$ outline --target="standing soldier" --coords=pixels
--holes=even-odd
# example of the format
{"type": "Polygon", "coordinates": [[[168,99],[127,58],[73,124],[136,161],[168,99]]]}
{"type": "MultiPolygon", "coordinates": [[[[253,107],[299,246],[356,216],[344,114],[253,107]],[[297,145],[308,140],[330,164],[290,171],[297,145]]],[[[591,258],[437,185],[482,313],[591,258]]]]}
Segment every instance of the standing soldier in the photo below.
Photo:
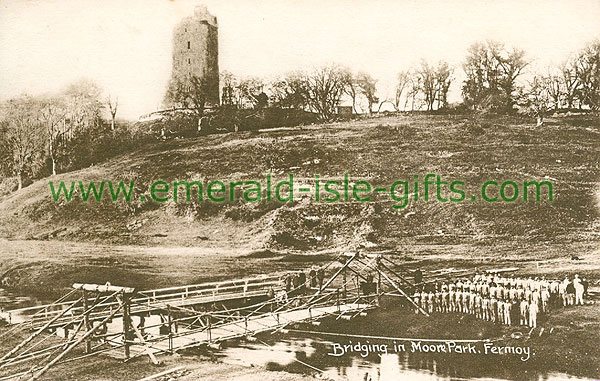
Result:
{"type": "Polygon", "coordinates": [[[528,303],[531,301],[532,295],[532,290],[528,287],[530,286],[524,286],[526,287],[524,292],[524,296],[528,303]]]}
{"type": "Polygon", "coordinates": [[[306,282],[306,276],[305,272],[301,271],[299,275],[299,287],[303,289],[305,288],[306,282]]]}
{"type": "Polygon", "coordinates": [[[490,317],[489,312],[489,308],[490,300],[488,296],[487,295],[482,298],[482,316],[483,320],[488,321],[489,321],[490,317]]]}
{"type": "Polygon", "coordinates": [[[566,287],[567,299],[567,303],[569,306],[574,305],[575,297],[575,289],[574,284],[573,282],[569,282],[566,287]]]}
{"type": "Polygon", "coordinates": [[[550,294],[550,302],[553,306],[554,307],[558,307],[560,303],[559,298],[559,293],[560,283],[559,281],[555,279],[550,284],[550,290],[549,288],[550,294]]]}
{"type": "Polygon", "coordinates": [[[455,312],[455,308],[456,292],[454,286],[453,288],[453,284],[451,284],[449,288],[449,312],[455,312]]]}
{"type": "Polygon", "coordinates": [[[324,270],[321,266],[317,271],[317,276],[319,285],[319,289],[322,289],[325,275],[324,270]]]}
{"type": "Polygon", "coordinates": [[[508,326],[512,325],[512,321],[511,317],[512,311],[512,302],[509,297],[505,300],[504,307],[504,324],[508,325],[508,326]]]}
{"type": "Polygon", "coordinates": [[[469,292],[465,289],[462,294],[462,309],[463,313],[470,313],[469,310],[469,303],[470,297],[469,292]]]}
{"type": "Polygon", "coordinates": [[[498,302],[496,298],[495,300],[495,293],[494,295],[490,295],[490,306],[489,311],[490,317],[490,321],[495,322],[496,322],[496,318],[497,308],[498,302]]]}
{"type": "Polygon", "coordinates": [[[476,294],[475,294],[474,290],[469,292],[469,314],[475,314],[475,298],[476,294]]]}
{"type": "Polygon", "coordinates": [[[562,302],[563,307],[566,307],[568,304],[568,299],[567,295],[566,288],[569,283],[568,277],[565,276],[565,279],[560,283],[559,288],[559,292],[560,298],[562,302]]]}
{"type": "Polygon", "coordinates": [[[527,325],[528,323],[528,310],[529,306],[528,303],[525,298],[522,298],[520,304],[520,324],[523,325],[527,325]]]}
{"type": "Polygon", "coordinates": [[[549,301],[550,299],[550,294],[547,287],[544,287],[541,292],[541,309],[543,313],[548,313],[550,309],[549,301]]]}
{"type": "Polygon", "coordinates": [[[435,299],[435,311],[438,312],[442,312],[442,292],[441,292],[439,287],[436,286],[435,299]]]}
{"type": "MultiPolygon", "coordinates": [[[[414,295],[413,293],[413,301],[415,305],[416,306],[420,306],[421,300],[421,295],[418,288],[415,291],[414,295]]],[[[418,314],[419,312],[419,308],[416,308],[415,306],[415,314],[418,314]]]]}
{"type": "Polygon", "coordinates": [[[511,303],[515,303],[517,300],[517,292],[516,288],[512,285],[509,286],[508,295],[509,300],[511,303]]]}
{"type": "Polygon", "coordinates": [[[445,288],[443,284],[442,288],[441,299],[441,310],[443,313],[447,313],[448,311],[449,297],[449,293],[446,286],[445,288]]]}
{"type": "Polygon", "coordinates": [[[535,302],[540,308],[541,302],[541,292],[537,289],[535,289],[532,293],[532,301],[535,302]]]}
{"type": "Polygon", "coordinates": [[[433,292],[430,290],[427,296],[427,310],[429,314],[432,314],[434,311],[434,301],[435,297],[433,292]]]}
{"type": "Polygon", "coordinates": [[[497,323],[499,324],[503,324],[505,320],[504,315],[504,309],[505,309],[504,305],[504,301],[502,299],[498,299],[497,304],[497,323]]]}
{"type": "Polygon", "coordinates": [[[521,302],[519,301],[524,298],[524,290],[522,285],[520,284],[516,287],[518,287],[516,293],[517,298],[517,302],[521,302]]]}
{"type": "Polygon", "coordinates": [[[475,294],[474,303],[474,309],[475,309],[474,313],[477,319],[482,319],[482,310],[481,312],[482,304],[482,298],[480,294],[478,293],[475,294]]]}
{"type": "Polygon", "coordinates": [[[301,280],[300,276],[297,274],[293,274],[292,278],[292,282],[293,290],[295,291],[300,288],[301,280]]]}
{"type": "Polygon", "coordinates": [[[317,284],[316,273],[316,271],[314,267],[312,267],[309,272],[309,277],[310,287],[312,288],[316,288],[317,284]]]}
{"type": "Polygon", "coordinates": [[[574,281],[573,281],[575,293],[575,305],[581,305],[585,304],[583,302],[584,286],[580,280],[578,275],[575,275],[574,281]]]}
{"type": "Polygon", "coordinates": [[[532,329],[537,327],[537,314],[539,309],[538,304],[532,301],[529,305],[529,325],[532,329]]]}

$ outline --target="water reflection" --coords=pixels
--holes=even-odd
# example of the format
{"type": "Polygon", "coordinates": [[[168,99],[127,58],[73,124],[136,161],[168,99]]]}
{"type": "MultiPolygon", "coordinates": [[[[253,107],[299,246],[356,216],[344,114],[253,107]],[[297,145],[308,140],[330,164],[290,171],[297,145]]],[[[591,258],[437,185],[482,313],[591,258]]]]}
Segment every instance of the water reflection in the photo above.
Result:
{"type": "Polygon", "coordinates": [[[220,355],[224,362],[248,365],[260,365],[272,370],[311,374],[321,373],[313,368],[321,370],[325,379],[355,381],[371,381],[438,380],[466,380],[470,379],[487,380],[529,380],[533,381],[590,380],[565,374],[540,371],[526,364],[519,364],[502,357],[493,358],[480,356],[415,354],[407,352],[402,353],[372,354],[364,358],[356,353],[347,353],[339,358],[327,355],[331,350],[332,342],[317,337],[311,338],[286,335],[262,335],[257,342],[241,342],[224,349],[220,355]]]}
{"type": "Polygon", "coordinates": [[[39,304],[39,301],[34,298],[26,296],[21,296],[6,290],[0,287],[0,311],[5,311],[20,308],[27,307],[39,304]]]}

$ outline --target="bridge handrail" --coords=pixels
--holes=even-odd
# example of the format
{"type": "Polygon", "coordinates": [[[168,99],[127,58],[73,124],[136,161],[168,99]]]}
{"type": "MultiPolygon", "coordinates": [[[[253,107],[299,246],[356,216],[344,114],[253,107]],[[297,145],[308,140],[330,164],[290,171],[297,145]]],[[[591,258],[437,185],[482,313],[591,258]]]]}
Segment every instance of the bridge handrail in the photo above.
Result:
{"type": "MultiPolygon", "coordinates": [[[[152,299],[158,301],[162,301],[184,297],[195,297],[220,295],[231,294],[236,294],[235,290],[245,290],[248,292],[258,289],[276,286],[279,284],[279,276],[264,276],[260,277],[248,278],[243,280],[216,282],[212,282],[208,284],[181,286],[159,289],[143,291],[139,293],[148,296],[136,297],[131,300],[135,303],[152,303],[152,299]],[[179,292],[155,295],[155,292],[167,291],[183,290],[179,292]],[[230,286],[211,288],[203,288],[213,285],[229,285],[230,286]],[[193,289],[197,286],[202,286],[202,289],[193,289]],[[264,281],[258,283],[256,281],[264,281]]],[[[3,314],[17,314],[29,311],[43,312],[43,315],[32,319],[33,323],[37,320],[44,320],[52,316],[61,312],[63,307],[68,305],[73,302],[61,302],[61,303],[41,305],[28,307],[7,311],[3,314]]],[[[108,307],[119,304],[117,302],[99,303],[98,308],[108,307]]],[[[82,306],[73,307],[74,312],[82,309],[82,306]]],[[[91,297],[88,301],[94,301],[91,297]]]]}

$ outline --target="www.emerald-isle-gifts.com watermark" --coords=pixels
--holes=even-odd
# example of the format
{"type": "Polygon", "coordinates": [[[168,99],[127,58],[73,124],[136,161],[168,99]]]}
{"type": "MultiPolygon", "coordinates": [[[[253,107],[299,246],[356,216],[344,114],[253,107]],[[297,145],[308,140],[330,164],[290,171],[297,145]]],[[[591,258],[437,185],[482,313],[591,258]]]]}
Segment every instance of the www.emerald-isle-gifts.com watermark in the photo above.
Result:
{"type": "Polygon", "coordinates": [[[200,181],[190,180],[169,182],[160,180],[152,182],[149,186],[141,186],[133,181],[69,181],[48,182],[53,202],[65,201],[70,202],[77,198],[83,201],[122,200],[128,202],[134,201],[175,202],[213,202],[217,203],[243,201],[251,203],[264,201],[293,202],[305,197],[309,197],[316,202],[332,203],[341,202],[370,202],[383,197],[391,201],[391,207],[395,209],[404,209],[409,203],[435,201],[445,203],[483,200],[485,202],[530,202],[553,201],[553,184],[546,180],[541,181],[527,180],[518,182],[511,180],[500,181],[488,180],[477,186],[475,191],[468,195],[466,182],[461,180],[446,181],[439,175],[430,173],[423,176],[415,175],[409,180],[400,180],[392,182],[389,186],[376,186],[366,179],[352,179],[348,173],[337,179],[325,178],[315,174],[313,178],[297,178],[292,174],[276,178],[269,173],[262,180],[226,181],[217,180],[209,181],[200,181]]]}

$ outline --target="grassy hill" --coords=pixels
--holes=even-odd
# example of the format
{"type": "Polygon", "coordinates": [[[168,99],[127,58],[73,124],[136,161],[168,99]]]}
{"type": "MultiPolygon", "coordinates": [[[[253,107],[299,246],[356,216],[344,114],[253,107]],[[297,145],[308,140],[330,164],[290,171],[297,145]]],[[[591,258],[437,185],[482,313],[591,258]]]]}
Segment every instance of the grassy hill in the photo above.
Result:
{"type": "Polygon", "coordinates": [[[165,245],[314,251],[353,248],[360,243],[392,251],[410,251],[413,245],[472,245],[489,248],[490,256],[519,251],[548,254],[545,244],[564,246],[565,254],[572,253],[575,247],[586,251],[600,240],[600,200],[598,193],[600,154],[600,123],[591,117],[570,117],[548,120],[544,126],[536,128],[528,121],[507,118],[476,121],[464,116],[395,116],[332,124],[256,133],[234,133],[160,142],[120,156],[98,166],[43,179],[3,199],[0,205],[0,236],[11,239],[39,239],[80,240],[113,244],[165,245]],[[418,200],[399,210],[390,207],[395,203],[383,195],[373,195],[375,201],[364,203],[318,203],[306,197],[293,203],[262,202],[258,203],[169,202],[159,203],[152,201],[113,202],[109,200],[83,202],[76,196],[72,202],[52,202],[48,181],[136,181],[136,195],[147,194],[151,181],[200,180],[262,180],[267,172],[283,178],[292,172],[298,183],[311,183],[315,174],[340,180],[346,172],[353,179],[368,179],[373,186],[389,187],[395,180],[412,180],[413,175],[438,174],[446,181],[461,180],[466,181],[466,195],[477,194],[484,181],[553,181],[554,202],[487,202],[466,200],[460,203],[418,200]]]}

